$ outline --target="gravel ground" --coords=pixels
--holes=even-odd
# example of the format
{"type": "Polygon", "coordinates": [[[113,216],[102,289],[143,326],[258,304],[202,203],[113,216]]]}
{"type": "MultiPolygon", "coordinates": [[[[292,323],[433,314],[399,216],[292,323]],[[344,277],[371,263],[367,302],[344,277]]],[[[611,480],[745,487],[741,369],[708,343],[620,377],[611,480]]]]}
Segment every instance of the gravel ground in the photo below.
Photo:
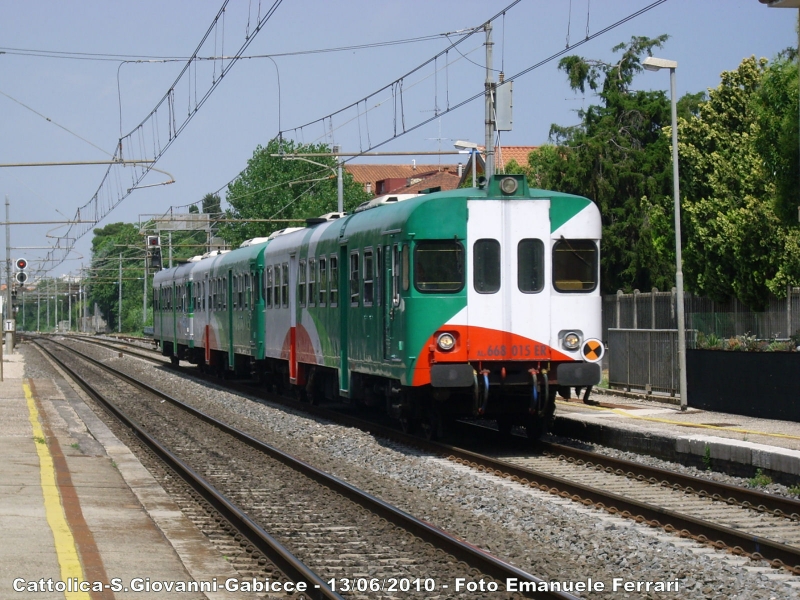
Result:
{"type": "MultiPolygon", "coordinates": [[[[108,362],[260,438],[457,535],[544,579],[567,582],[582,581],[589,577],[605,583],[604,598],[711,598],[784,599],[797,598],[798,588],[790,588],[786,581],[800,582],[799,577],[787,578],[783,571],[751,566],[748,562],[680,539],[492,476],[488,476],[365,433],[293,413],[287,409],[235,395],[214,386],[198,384],[188,378],[131,358],[114,357],[108,362]],[[614,577],[634,582],[649,581],[679,582],[679,592],[611,592],[614,577]]],[[[110,353],[97,349],[81,349],[89,354],[108,357],[110,353]]],[[[35,376],[33,364],[25,376],[35,376]]]]}

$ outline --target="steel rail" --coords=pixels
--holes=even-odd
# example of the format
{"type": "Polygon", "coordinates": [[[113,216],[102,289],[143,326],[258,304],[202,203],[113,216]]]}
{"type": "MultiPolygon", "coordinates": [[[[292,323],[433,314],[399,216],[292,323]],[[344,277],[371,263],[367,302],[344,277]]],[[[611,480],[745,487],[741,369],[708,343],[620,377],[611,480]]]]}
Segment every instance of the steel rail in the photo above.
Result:
{"type": "MultiPolygon", "coordinates": [[[[285,574],[295,582],[304,581],[308,583],[307,593],[310,597],[321,600],[345,600],[342,596],[332,590],[325,581],[291,553],[288,549],[251,519],[233,503],[179,458],[150,435],[136,422],[98,392],[82,377],[42,344],[42,340],[34,340],[38,347],[49,356],[91,397],[103,405],[154,451],[159,457],[200,494],[237,529],[245,535],[255,547],[267,557],[285,574]]],[[[54,340],[47,340],[85,358],[89,358],[54,340]]],[[[99,364],[91,358],[92,363],[99,364]]]]}
{"type": "Polygon", "coordinates": [[[576,462],[591,463],[613,469],[617,474],[637,478],[641,477],[650,481],[667,482],[671,485],[678,485],[681,489],[714,499],[764,512],[769,512],[776,516],[781,516],[795,520],[800,520],[800,501],[724,483],[717,482],[656,467],[649,466],[625,459],[607,456],[554,443],[542,442],[541,447],[556,456],[561,455],[576,462]],[[621,469],[625,473],[618,473],[621,469]]]}
{"type": "MultiPolygon", "coordinates": [[[[487,575],[504,582],[508,579],[531,583],[535,587],[548,582],[512,565],[463,540],[458,538],[435,526],[419,519],[364,491],[299,459],[222,422],[191,406],[165,393],[54,340],[47,340],[73,352],[85,360],[139,388],[167,401],[261,452],[266,454],[324,486],[334,491],[421,539],[447,552],[457,559],[487,575]]],[[[526,597],[566,600],[579,600],[576,596],[565,592],[547,591],[521,592],[526,597]]]]}

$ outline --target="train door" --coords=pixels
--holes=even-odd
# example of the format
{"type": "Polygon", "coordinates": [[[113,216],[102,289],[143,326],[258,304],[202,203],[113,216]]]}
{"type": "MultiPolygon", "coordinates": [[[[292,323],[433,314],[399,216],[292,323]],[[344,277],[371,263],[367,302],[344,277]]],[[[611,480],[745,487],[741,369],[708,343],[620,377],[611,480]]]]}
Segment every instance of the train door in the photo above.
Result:
{"type": "Polygon", "coordinates": [[[225,317],[227,325],[228,337],[227,351],[228,363],[228,368],[233,370],[235,363],[235,354],[234,343],[235,339],[234,332],[234,313],[233,309],[234,303],[234,292],[233,273],[230,268],[224,271],[227,275],[223,277],[224,293],[224,304],[223,308],[225,312],[225,317]]]}
{"type": "Polygon", "coordinates": [[[338,284],[339,296],[338,300],[340,319],[340,348],[339,381],[340,394],[346,397],[349,397],[349,360],[348,356],[349,342],[349,337],[348,333],[349,327],[350,300],[349,289],[349,254],[347,244],[340,246],[338,266],[338,284]]]}
{"type": "Polygon", "coordinates": [[[298,370],[297,365],[296,340],[297,312],[297,292],[298,270],[298,258],[297,254],[290,254],[289,267],[289,284],[288,288],[289,296],[290,326],[290,345],[289,370],[290,382],[293,384],[297,383],[298,370]]]}
{"type": "Polygon", "coordinates": [[[549,239],[550,235],[549,200],[477,200],[468,202],[468,296],[469,360],[548,360],[550,308],[549,279],[549,239]]]}
{"type": "Polygon", "coordinates": [[[400,357],[398,343],[397,318],[400,305],[400,281],[401,247],[399,243],[384,246],[384,265],[383,288],[385,292],[383,296],[384,300],[383,309],[384,318],[383,337],[383,360],[397,361],[400,357]]]}

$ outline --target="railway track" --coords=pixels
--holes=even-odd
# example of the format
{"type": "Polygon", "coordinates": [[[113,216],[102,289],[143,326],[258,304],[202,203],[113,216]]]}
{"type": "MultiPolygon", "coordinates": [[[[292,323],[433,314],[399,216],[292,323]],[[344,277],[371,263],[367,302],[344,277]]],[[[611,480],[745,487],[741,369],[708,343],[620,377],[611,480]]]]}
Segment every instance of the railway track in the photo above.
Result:
{"type": "MultiPolygon", "coordinates": [[[[467,583],[480,581],[503,590],[506,578],[537,585],[543,581],[346,483],[218,421],[94,359],[51,339],[37,341],[94,397],[102,400],[177,471],[192,481],[200,493],[293,581],[307,581],[315,597],[393,597],[395,593],[416,592],[432,598],[462,597],[467,583]]],[[[544,598],[575,598],[567,593],[546,591],[523,595],[544,598]]]]}
{"type": "MultiPolygon", "coordinates": [[[[524,483],[532,487],[659,528],[735,554],[768,561],[774,567],[782,567],[795,574],[800,574],[800,502],[746,488],[724,484],[556,444],[541,444],[544,455],[525,453],[482,454],[442,443],[428,442],[384,426],[320,407],[279,399],[284,403],[342,424],[352,426],[444,456],[457,463],[524,483]]],[[[240,391],[252,395],[258,393],[250,387],[234,385],[240,391]]],[[[277,400],[273,395],[263,394],[273,401],[277,400]]]]}

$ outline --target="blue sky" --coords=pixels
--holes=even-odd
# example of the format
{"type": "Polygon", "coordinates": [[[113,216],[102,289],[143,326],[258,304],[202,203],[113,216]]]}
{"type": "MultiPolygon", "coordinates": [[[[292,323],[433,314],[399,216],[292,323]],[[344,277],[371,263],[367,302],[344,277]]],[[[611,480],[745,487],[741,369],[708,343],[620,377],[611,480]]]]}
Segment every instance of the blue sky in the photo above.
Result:
{"type": "MultiPolygon", "coordinates": [[[[127,134],[153,110],[184,66],[181,62],[122,63],[118,60],[79,60],[28,55],[28,50],[142,57],[189,57],[198,45],[223,1],[26,1],[0,0],[0,67],[0,163],[105,160],[115,149],[120,133],[127,134]]],[[[286,53],[433,36],[427,41],[338,52],[274,56],[280,76],[280,126],[285,130],[319,119],[371,94],[448,47],[448,38],[437,35],[477,26],[511,3],[443,0],[284,0],[243,54],[249,56],[286,53]]],[[[253,58],[236,63],[155,166],[175,176],[176,184],[136,190],[99,224],[140,219],[200,200],[204,194],[218,190],[242,170],[258,144],[264,144],[279,131],[276,66],[267,58],[253,58]]],[[[756,0],[671,0],[574,49],[574,54],[612,61],[612,47],[635,36],[672,36],[657,56],[678,61],[677,83],[679,95],[718,86],[720,72],[733,69],[748,55],[771,57],[788,46],[797,46],[797,10],[767,8],[756,0]]],[[[523,0],[494,23],[494,67],[511,76],[580,41],[592,35],[650,3],[631,0],[523,0]]],[[[0,193],[10,199],[11,221],[67,220],[94,195],[106,170],[104,166],[0,168],[0,193]]],[[[484,36],[478,33],[458,47],[466,58],[453,52],[403,81],[403,116],[408,128],[483,90],[484,36]]],[[[514,129],[501,135],[503,145],[536,145],[546,142],[550,124],[575,124],[575,111],[597,101],[590,95],[574,95],[552,61],[514,81],[514,129]]],[[[370,115],[347,122],[353,114],[334,117],[333,126],[317,124],[295,135],[302,141],[333,141],[351,152],[393,137],[397,101],[388,90],[369,99],[370,115]]],[[[483,103],[479,99],[378,148],[382,151],[449,151],[455,138],[483,142],[483,103]]],[[[213,34],[200,55],[231,54],[244,42],[246,8],[256,15],[258,0],[233,0],[226,14],[225,45],[220,30],[213,34]]],[[[45,246],[64,231],[56,226],[13,226],[12,246],[45,246]]],[[[78,240],[74,254],[54,271],[60,275],[88,264],[91,232],[78,240]]],[[[642,89],[668,89],[668,74],[644,72],[635,83],[642,89]]],[[[203,93],[214,75],[211,61],[202,65],[192,85],[203,93]]],[[[176,121],[185,118],[193,100],[175,93],[176,121]]],[[[12,251],[11,259],[24,255],[35,264],[47,251],[29,248],[12,251]]],[[[143,185],[163,181],[161,173],[149,173],[143,185]]],[[[407,162],[413,157],[396,157],[384,162],[407,162]]],[[[262,0],[262,13],[273,2],[262,0]]],[[[420,158],[423,162],[438,162],[436,157],[420,158]]]]}

